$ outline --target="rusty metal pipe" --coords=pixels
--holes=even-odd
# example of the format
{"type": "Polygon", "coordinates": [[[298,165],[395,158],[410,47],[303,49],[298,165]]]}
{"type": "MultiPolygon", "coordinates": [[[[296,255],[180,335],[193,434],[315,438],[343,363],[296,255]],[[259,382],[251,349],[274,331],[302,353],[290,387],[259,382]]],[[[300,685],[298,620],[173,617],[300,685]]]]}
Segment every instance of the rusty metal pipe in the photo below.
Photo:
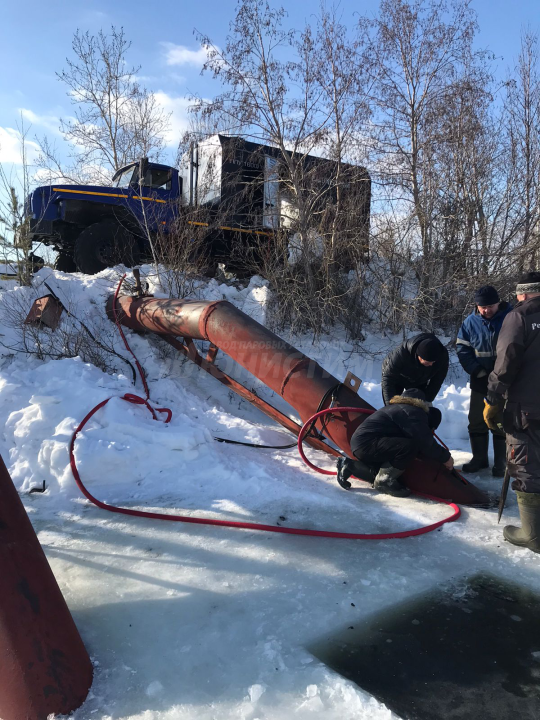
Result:
{"type": "MultiPolygon", "coordinates": [[[[313,360],[226,301],[212,302],[147,298],[138,299],[126,296],[117,299],[118,320],[124,325],[134,330],[142,331],[147,330],[160,334],[208,341],[273,390],[298,412],[303,423],[319,409],[324,409],[330,405],[330,396],[320,408],[321,399],[328,393],[340,385],[339,381],[313,360]]],[[[318,430],[324,428],[325,435],[347,454],[351,455],[349,442],[353,432],[365,416],[350,413],[318,421],[318,430]]],[[[339,405],[363,408],[372,407],[346,386],[339,388],[339,405]]],[[[107,312],[110,319],[115,320],[112,309],[113,297],[107,302],[107,312]]]]}

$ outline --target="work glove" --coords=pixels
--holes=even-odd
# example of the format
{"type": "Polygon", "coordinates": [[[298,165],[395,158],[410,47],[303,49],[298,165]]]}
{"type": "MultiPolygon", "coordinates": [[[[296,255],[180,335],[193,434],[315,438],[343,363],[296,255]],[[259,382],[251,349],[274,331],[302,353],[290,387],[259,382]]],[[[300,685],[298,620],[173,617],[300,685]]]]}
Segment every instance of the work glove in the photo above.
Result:
{"type": "Polygon", "coordinates": [[[487,398],[484,400],[485,405],[483,415],[484,420],[489,429],[497,431],[502,431],[502,425],[500,421],[498,421],[498,417],[500,414],[501,406],[499,403],[495,404],[490,404],[487,398]]]}

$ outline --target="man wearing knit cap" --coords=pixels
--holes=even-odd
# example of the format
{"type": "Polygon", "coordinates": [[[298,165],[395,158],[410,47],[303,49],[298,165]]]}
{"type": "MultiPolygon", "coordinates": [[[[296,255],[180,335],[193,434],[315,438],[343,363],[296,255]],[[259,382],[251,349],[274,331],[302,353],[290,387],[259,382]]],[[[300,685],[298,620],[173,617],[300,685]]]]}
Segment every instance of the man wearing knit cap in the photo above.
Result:
{"type": "MultiPolygon", "coordinates": [[[[483,418],[484,402],[487,393],[488,377],[495,365],[497,340],[505,317],[512,308],[507,302],[501,302],[497,290],[491,286],[485,286],[478,289],[475,295],[475,309],[464,321],[458,333],[457,342],[457,354],[462,367],[470,376],[470,385],[471,391],[468,428],[473,458],[462,467],[465,473],[473,473],[488,467],[489,430],[483,418]]],[[[506,451],[505,434],[502,428],[502,409],[496,423],[499,427],[491,431],[493,435],[494,461],[492,471],[493,477],[503,477],[506,465],[506,451]]]]}
{"type": "Polygon", "coordinates": [[[386,406],[394,396],[400,396],[403,390],[414,388],[422,390],[428,402],[432,402],[439,391],[448,372],[449,360],[448,351],[432,333],[422,333],[402,343],[386,357],[382,366],[382,391],[384,403],[386,406]]]}
{"type": "Polygon", "coordinates": [[[504,406],[503,425],[506,435],[508,469],[514,480],[512,487],[516,492],[522,527],[508,526],[504,528],[504,538],[512,544],[540,552],[540,272],[529,272],[522,276],[516,288],[517,304],[504,320],[497,344],[497,356],[494,369],[489,377],[484,419],[490,428],[496,426],[499,409],[504,406]]]}

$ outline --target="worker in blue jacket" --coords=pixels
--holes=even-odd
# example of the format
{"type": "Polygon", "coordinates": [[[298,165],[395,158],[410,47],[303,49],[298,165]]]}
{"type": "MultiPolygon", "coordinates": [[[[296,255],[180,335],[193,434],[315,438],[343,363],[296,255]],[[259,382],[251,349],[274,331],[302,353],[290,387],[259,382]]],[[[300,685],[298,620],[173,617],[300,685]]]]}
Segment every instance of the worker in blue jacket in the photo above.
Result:
{"type": "MultiPolygon", "coordinates": [[[[472,473],[488,467],[489,430],[483,418],[484,400],[487,394],[488,377],[495,367],[497,339],[504,319],[513,308],[508,303],[500,300],[497,290],[491,286],[483,286],[475,294],[475,309],[464,321],[458,333],[457,344],[457,354],[462,367],[470,376],[470,384],[471,392],[468,429],[473,456],[470,462],[463,465],[463,472],[472,473]]],[[[492,430],[494,452],[493,477],[500,477],[504,475],[506,464],[506,447],[505,434],[502,428],[502,411],[499,429],[492,430]]]]}

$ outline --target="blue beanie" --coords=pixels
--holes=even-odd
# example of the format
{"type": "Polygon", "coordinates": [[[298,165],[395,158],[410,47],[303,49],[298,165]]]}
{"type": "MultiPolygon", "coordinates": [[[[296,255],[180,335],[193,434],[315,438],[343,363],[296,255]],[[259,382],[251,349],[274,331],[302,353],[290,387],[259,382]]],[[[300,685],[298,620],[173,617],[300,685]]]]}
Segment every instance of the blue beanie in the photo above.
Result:
{"type": "Polygon", "coordinates": [[[480,288],[476,291],[474,301],[477,306],[484,306],[493,305],[499,303],[500,299],[497,290],[492,286],[487,285],[480,288]]]}

